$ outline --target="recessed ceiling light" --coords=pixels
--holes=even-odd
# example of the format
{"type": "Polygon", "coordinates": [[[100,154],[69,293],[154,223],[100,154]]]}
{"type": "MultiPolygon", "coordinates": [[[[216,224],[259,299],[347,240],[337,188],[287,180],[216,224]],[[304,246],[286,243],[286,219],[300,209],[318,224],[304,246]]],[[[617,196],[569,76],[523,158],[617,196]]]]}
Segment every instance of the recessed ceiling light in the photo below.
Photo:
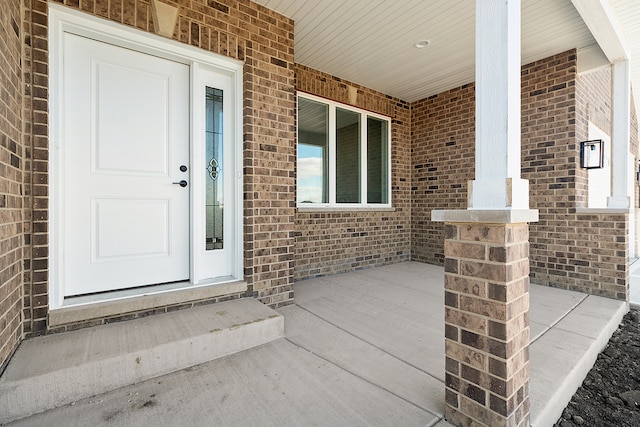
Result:
{"type": "Polygon", "coordinates": [[[421,49],[426,47],[430,45],[431,41],[430,40],[422,39],[424,40],[420,40],[415,43],[414,42],[414,47],[421,49]]]}

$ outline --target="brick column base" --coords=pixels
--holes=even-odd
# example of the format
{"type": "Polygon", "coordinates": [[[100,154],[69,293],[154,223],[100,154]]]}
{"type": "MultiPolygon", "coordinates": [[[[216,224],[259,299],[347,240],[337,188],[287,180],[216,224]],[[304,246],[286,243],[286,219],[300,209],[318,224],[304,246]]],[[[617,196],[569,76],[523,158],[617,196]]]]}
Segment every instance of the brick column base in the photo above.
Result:
{"type": "Polygon", "coordinates": [[[529,248],[527,223],[494,224],[484,223],[445,223],[445,311],[446,383],[446,403],[445,416],[448,422],[462,426],[529,426],[529,344],[530,340],[529,317],[529,248]]]}

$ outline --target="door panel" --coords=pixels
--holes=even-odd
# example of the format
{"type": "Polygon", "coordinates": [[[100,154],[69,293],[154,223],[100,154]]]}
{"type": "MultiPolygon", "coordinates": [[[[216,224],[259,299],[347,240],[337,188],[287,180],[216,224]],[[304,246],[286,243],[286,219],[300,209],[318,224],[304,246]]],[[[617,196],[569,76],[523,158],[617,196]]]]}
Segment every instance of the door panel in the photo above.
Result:
{"type": "Polygon", "coordinates": [[[95,166],[94,173],[129,173],[166,175],[168,171],[170,124],[169,111],[171,76],[159,75],[156,71],[150,72],[142,70],[126,68],[94,60],[92,71],[92,78],[95,83],[95,133],[92,137],[92,141],[95,145],[92,151],[92,161],[95,166]]]}
{"type": "Polygon", "coordinates": [[[189,170],[182,172],[180,166],[189,166],[189,66],[72,34],[64,33],[62,176],[64,204],[63,238],[64,258],[64,296],[71,296],[189,279],[189,187],[184,188],[173,183],[189,179],[189,170]]]}
{"type": "Polygon", "coordinates": [[[166,200],[93,199],[91,229],[92,233],[91,262],[111,262],[117,260],[131,260],[138,258],[165,256],[169,256],[169,246],[171,238],[169,231],[170,206],[166,200]]]}

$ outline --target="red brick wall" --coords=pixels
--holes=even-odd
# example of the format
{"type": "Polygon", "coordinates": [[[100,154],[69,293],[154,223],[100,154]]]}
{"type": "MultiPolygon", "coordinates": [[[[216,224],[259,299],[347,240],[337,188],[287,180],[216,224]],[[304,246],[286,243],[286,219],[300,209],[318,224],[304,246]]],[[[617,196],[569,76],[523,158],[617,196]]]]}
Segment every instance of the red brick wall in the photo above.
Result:
{"type": "MultiPolygon", "coordinates": [[[[579,165],[579,141],[586,139],[586,119],[592,116],[596,123],[605,126],[610,106],[610,95],[606,72],[581,77],[577,76],[576,51],[569,51],[522,67],[522,178],[530,180],[530,207],[540,211],[540,221],[530,225],[530,269],[533,282],[621,299],[625,298],[626,269],[619,266],[626,264],[627,223],[624,214],[576,214],[576,207],[587,207],[587,173],[579,165]]],[[[466,85],[412,104],[413,141],[412,197],[412,257],[416,260],[443,264],[443,237],[442,224],[428,220],[432,209],[466,209],[467,181],[474,178],[474,85],[466,85]]]]}
{"type": "Polygon", "coordinates": [[[25,177],[22,171],[25,166],[24,151],[22,136],[22,91],[21,40],[22,36],[20,2],[12,1],[0,2],[0,70],[0,373],[3,366],[16,347],[22,335],[21,318],[23,291],[23,229],[24,225],[23,196],[23,181],[25,177]]]}
{"type": "MultiPolygon", "coordinates": [[[[178,21],[172,39],[244,62],[244,160],[244,276],[250,287],[246,295],[254,296],[264,303],[275,307],[290,303],[293,297],[293,269],[295,186],[295,83],[293,59],[293,21],[250,1],[216,0],[168,1],[163,2],[178,7],[178,21]]],[[[25,236],[31,247],[25,261],[25,308],[24,331],[28,334],[38,334],[47,331],[48,296],[48,138],[48,48],[47,41],[48,9],[46,0],[31,0],[26,7],[23,24],[26,54],[23,59],[25,80],[26,111],[34,111],[25,121],[28,161],[33,165],[33,182],[25,187],[25,193],[33,196],[27,209],[33,209],[33,219],[25,236]]],[[[54,1],[68,7],[148,32],[155,32],[149,0],[59,0],[54,1]]],[[[127,313],[123,319],[149,314],[145,313],[127,313]]],[[[228,295],[208,302],[239,297],[243,295],[228,295]]],[[[177,308],[166,307],[149,311],[155,313],[177,308]]],[[[70,325],[75,328],[83,325],[70,325]]]]}
{"type": "Polygon", "coordinates": [[[348,271],[356,269],[406,261],[410,259],[410,141],[411,137],[409,104],[363,87],[300,65],[296,65],[296,82],[298,90],[391,117],[392,210],[332,210],[300,211],[296,212],[295,265],[295,278],[300,279],[348,271]],[[357,88],[358,93],[355,105],[349,102],[348,85],[357,88]]]}

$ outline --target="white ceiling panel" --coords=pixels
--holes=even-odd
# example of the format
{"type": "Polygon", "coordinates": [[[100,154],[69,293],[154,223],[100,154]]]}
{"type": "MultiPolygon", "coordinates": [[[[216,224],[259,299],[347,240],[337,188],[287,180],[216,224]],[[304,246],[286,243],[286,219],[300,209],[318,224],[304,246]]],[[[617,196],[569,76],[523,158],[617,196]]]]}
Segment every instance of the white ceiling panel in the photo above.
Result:
{"type": "MultiPolygon", "coordinates": [[[[261,4],[295,20],[295,61],[301,64],[410,102],[474,81],[475,50],[475,0],[255,0],[261,4]],[[432,43],[424,49],[417,49],[412,45],[420,39],[428,39],[432,43]]],[[[522,64],[529,63],[570,49],[591,46],[596,42],[569,0],[522,0],[522,64]]],[[[612,0],[612,4],[619,15],[629,38],[640,40],[640,0],[612,0]]]]}

